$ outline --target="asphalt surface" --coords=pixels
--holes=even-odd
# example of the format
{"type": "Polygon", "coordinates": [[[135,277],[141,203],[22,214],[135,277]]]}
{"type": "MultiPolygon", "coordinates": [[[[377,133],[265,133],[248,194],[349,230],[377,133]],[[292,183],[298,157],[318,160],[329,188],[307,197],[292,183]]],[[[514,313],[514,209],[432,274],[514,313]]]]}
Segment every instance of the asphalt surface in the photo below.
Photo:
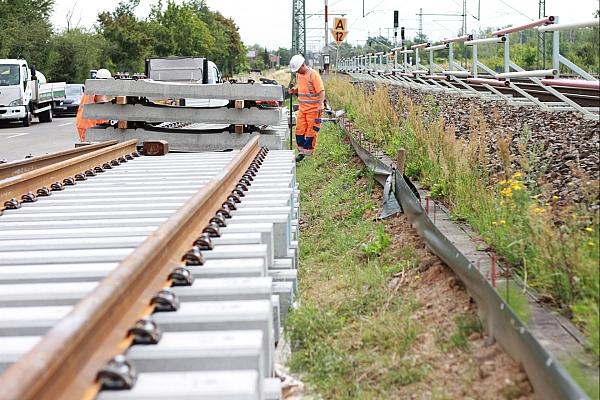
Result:
{"type": "Polygon", "coordinates": [[[0,160],[5,159],[10,162],[11,161],[21,160],[29,155],[36,156],[67,149],[73,148],[75,143],[79,141],[75,125],[75,117],[55,117],[51,123],[39,123],[35,117],[30,127],[23,127],[21,123],[12,123],[0,122],[0,160]]]}

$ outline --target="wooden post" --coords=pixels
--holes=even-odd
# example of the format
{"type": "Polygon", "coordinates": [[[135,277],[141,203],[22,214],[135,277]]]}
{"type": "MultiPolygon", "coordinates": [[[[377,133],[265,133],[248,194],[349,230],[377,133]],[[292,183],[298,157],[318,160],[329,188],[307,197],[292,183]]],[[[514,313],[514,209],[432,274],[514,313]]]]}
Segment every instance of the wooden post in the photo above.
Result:
{"type": "Polygon", "coordinates": [[[396,167],[397,171],[403,175],[404,175],[405,165],[406,152],[404,148],[399,149],[397,156],[396,165],[396,167]]]}
{"type": "Polygon", "coordinates": [[[169,151],[169,145],[167,141],[163,140],[153,140],[151,141],[145,141],[143,144],[143,153],[148,156],[159,156],[166,155],[169,151]]]}
{"type": "MultiPolygon", "coordinates": [[[[121,105],[125,105],[129,102],[126,96],[116,96],[115,101],[116,99],[116,104],[121,105]]],[[[117,124],[118,129],[127,129],[128,125],[127,121],[119,120],[117,124]]]]}

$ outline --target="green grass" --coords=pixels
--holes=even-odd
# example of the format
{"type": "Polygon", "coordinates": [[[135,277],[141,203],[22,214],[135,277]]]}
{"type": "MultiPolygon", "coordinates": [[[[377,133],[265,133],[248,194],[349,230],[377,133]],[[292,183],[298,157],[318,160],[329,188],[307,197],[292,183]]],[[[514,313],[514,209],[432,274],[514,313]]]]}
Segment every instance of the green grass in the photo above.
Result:
{"type": "MultiPolygon", "coordinates": [[[[451,127],[447,128],[441,119],[435,117],[438,111],[433,100],[429,101],[429,117],[425,119],[422,107],[413,104],[409,98],[400,96],[393,105],[389,100],[389,92],[384,86],[377,86],[372,93],[367,94],[344,79],[332,79],[327,82],[328,98],[335,109],[344,108],[358,129],[365,134],[366,138],[394,159],[399,148],[407,149],[406,173],[432,191],[432,196],[450,205],[454,219],[468,222],[527,285],[534,288],[567,314],[572,314],[574,321],[586,332],[590,351],[598,364],[600,360],[598,303],[600,299],[599,256],[600,237],[599,230],[600,214],[596,211],[588,211],[574,204],[567,208],[560,206],[552,194],[537,186],[538,170],[534,164],[543,150],[531,142],[531,134],[523,131],[518,148],[520,158],[517,164],[510,148],[512,138],[508,135],[490,136],[486,128],[483,116],[473,116],[470,133],[466,138],[458,139],[451,127]],[[489,162],[488,147],[494,142],[505,170],[501,176],[491,176],[486,167],[489,162]],[[520,165],[518,170],[513,169],[512,165],[520,165]]],[[[591,200],[598,197],[598,181],[581,179],[582,190],[591,200]]]]}
{"type": "Polygon", "coordinates": [[[468,339],[471,334],[476,332],[481,333],[483,332],[483,328],[481,323],[477,317],[472,315],[460,315],[456,317],[456,331],[450,336],[449,341],[451,348],[453,347],[465,350],[468,348],[469,339],[468,339]]]}
{"type": "Polygon", "coordinates": [[[528,323],[530,315],[530,309],[528,300],[525,293],[517,286],[515,282],[509,282],[507,287],[506,280],[498,284],[497,290],[500,295],[507,303],[521,320],[526,324],[528,323]]]}
{"type": "Polygon", "coordinates": [[[597,375],[591,378],[588,372],[589,368],[584,366],[575,358],[569,358],[571,359],[561,360],[561,363],[572,377],[589,396],[591,400],[596,400],[600,399],[600,383],[597,375]]]}
{"type": "Polygon", "coordinates": [[[467,313],[455,316],[455,329],[449,334],[441,330],[436,331],[435,335],[436,339],[436,344],[442,351],[446,353],[456,349],[467,351],[469,350],[469,336],[474,333],[483,333],[483,327],[480,321],[476,315],[472,313],[467,313]]]}
{"type": "Polygon", "coordinates": [[[415,249],[409,245],[391,248],[391,239],[381,223],[373,220],[376,207],[371,197],[372,175],[353,159],[350,147],[344,143],[340,129],[327,123],[320,132],[317,152],[298,165],[297,176],[300,184],[303,226],[300,253],[300,307],[292,311],[286,322],[286,336],[293,350],[289,365],[293,371],[300,372],[313,390],[326,399],[392,399],[398,387],[418,382],[425,378],[430,368],[425,362],[415,363],[407,355],[418,337],[421,326],[410,317],[420,306],[408,292],[400,296],[387,286],[394,273],[414,267],[419,263],[415,249]]]}

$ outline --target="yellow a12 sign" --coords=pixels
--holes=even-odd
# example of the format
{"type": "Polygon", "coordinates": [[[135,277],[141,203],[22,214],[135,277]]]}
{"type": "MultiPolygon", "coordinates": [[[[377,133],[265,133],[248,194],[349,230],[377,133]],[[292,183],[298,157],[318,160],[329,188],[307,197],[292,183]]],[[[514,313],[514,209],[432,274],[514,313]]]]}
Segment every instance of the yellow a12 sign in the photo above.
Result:
{"type": "Polygon", "coordinates": [[[338,46],[344,41],[348,33],[347,26],[347,18],[334,18],[334,25],[331,31],[332,35],[338,46]]]}

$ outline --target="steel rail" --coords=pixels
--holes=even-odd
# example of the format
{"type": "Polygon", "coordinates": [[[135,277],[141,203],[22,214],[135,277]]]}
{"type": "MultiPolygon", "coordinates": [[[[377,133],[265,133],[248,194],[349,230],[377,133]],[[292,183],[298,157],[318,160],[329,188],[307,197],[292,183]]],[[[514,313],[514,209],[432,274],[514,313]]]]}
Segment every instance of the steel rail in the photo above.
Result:
{"type": "Polygon", "coordinates": [[[474,39],[472,34],[467,34],[469,35],[458,36],[460,37],[447,38],[442,40],[442,43],[448,43],[463,42],[474,39]]]}
{"type": "Polygon", "coordinates": [[[3,164],[0,164],[0,180],[25,173],[37,169],[63,161],[80,155],[89,153],[93,151],[111,146],[119,142],[115,140],[112,140],[99,143],[83,146],[35,157],[3,164]]]}
{"type": "Polygon", "coordinates": [[[600,27],[600,20],[597,18],[591,20],[583,21],[568,23],[564,23],[548,25],[544,25],[537,28],[538,32],[551,32],[569,30],[579,28],[596,27],[600,27]]]}
{"type": "Polygon", "coordinates": [[[194,239],[200,235],[204,227],[220,208],[259,152],[258,137],[254,137],[219,174],[190,199],[101,282],[98,287],[74,307],[72,311],[48,332],[34,348],[6,370],[0,377],[0,399],[21,400],[66,399],[94,398],[98,387],[97,374],[110,359],[124,351],[131,342],[128,338],[128,331],[140,317],[152,312],[151,300],[158,291],[169,285],[168,276],[174,268],[182,266],[181,258],[190,248],[194,239]]]}
{"type": "Polygon", "coordinates": [[[62,184],[64,179],[71,178],[78,174],[84,173],[113,160],[117,160],[136,152],[137,139],[134,139],[97,150],[50,165],[18,175],[8,178],[0,182],[0,212],[6,207],[4,203],[14,198],[17,203],[20,202],[22,196],[30,193],[35,194],[38,189],[51,187],[52,184],[57,183],[62,184]]]}
{"type": "Polygon", "coordinates": [[[592,90],[597,96],[597,91],[600,90],[600,81],[596,80],[592,81],[581,79],[542,79],[541,82],[545,85],[549,86],[566,87],[578,88],[592,90]]]}
{"type": "Polygon", "coordinates": [[[525,30],[533,28],[540,26],[554,23],[556,17],[552,16],[546,16],[546,17],[524,24],[501,29],[491,33],[492,36],[497,36],[504,35],[525,30]]]}

